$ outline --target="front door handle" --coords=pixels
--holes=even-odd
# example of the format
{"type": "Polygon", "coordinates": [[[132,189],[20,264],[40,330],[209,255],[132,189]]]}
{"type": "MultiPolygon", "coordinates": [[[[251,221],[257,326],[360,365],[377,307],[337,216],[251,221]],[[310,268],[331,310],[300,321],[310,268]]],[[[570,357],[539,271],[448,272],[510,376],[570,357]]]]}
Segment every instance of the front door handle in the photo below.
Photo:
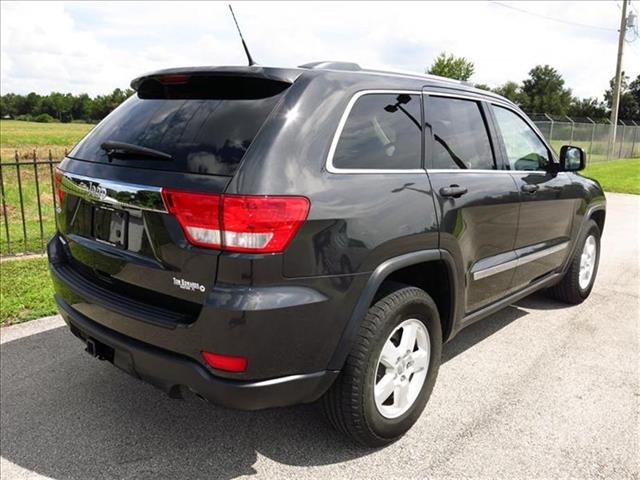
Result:
{"type": "Polygon", "coordinates": [[[526,193],[532,194],[536,193],[539,189],[539,186],[535,184],[524,184],[526,185],[522,185],[521,190],[526,193]]]}
{"type": "Polygon", "coordinates": [[[454,184],[448,187],[444,187],[440,189],[441,196],[445,197],[458,198],[467,193],[467,189],[454,184]]]}

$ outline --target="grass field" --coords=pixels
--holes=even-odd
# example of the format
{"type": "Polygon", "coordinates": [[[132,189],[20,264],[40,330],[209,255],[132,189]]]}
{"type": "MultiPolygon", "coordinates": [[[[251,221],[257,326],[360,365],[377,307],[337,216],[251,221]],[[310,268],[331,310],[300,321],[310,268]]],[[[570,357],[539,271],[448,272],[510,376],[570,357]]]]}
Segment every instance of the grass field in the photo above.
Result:
{"type": "Polygon", "coordinates": [[[46,158],[50,149],[54,158],[61,159],[64,155],[65,149],[70,149],[95,125],[80,123],[41,123],[10,120],[0,120],[0,156],[3,162],[14,161],[15,149],[19,152],[22,159],[30,159],[35,149],[39,157],[46,158]]]}
{"type": "Polygon", "coordinates": [[[0,263],[0,325],[4,326],[49,315],[56,314],[55,303],[53,299],[53,288],[49,276],[46,258],[45,257],[5,261],[0,263]]]}
{"type": "MultiPolygon", "coordinates": [[[[2,180],[8,220],[8,226],[3,219],[0,228],[0,255],[18,252],[41,252],[43,245],[55,230],[55,223],[53,201],[52,167],[45,165],[34,166],[32,162],[34,149],[39,160],[47,160],[50,150],[55,161],[63,158],[65,150],[72,148],[94,125],[75,123],[40,123],[9,120],[0,120],[0,152],[2,164],[15,162],[14,151],[18,151],[20,159],[20,183],[15,166],[3,166],[2,171],[2,180]],[[26,231],[26,242],[22,219],[23,207],[26,231]],[[25,204],[20,208],[20,190],[25,204]],[[40,198],[40,212],[38,208],[37,198],[40,198]],[[7,242],[7,229],[10,234],[7,242]]],[[[0,213],[4,218],[4,212],[0,209],[0,213]]]]}
{"type": "Polygon", "coordinates": [[[590,164],[582,173],[583,176],[593,178],[599,181],[605,191],[623,193],[640,194],[640,158],[635,158],[631,159],[624,159],[608,162],[590,164]]]}

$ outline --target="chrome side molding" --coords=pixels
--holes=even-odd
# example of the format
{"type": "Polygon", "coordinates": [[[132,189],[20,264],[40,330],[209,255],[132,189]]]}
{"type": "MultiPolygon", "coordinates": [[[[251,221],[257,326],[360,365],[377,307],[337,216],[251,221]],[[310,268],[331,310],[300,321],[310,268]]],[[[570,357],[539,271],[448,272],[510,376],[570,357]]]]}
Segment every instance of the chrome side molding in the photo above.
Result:
{"type": "Polygon", "coordinates": [[[509,270],[544,257],[567,249],[569,245],[569,242],[564,242],[559,244],[512,260],[487,268],[473,272],[473,279],[478,280],[509,270]]]}
{"type": "Polygon", "coordinates": [[[116,207],[136,209],[163,213],[167,213],[160,187],[140,185],[90,177],[62,172],[61,189],[68,194],[76,196],[88,201],[100,203],[116,207]]]}

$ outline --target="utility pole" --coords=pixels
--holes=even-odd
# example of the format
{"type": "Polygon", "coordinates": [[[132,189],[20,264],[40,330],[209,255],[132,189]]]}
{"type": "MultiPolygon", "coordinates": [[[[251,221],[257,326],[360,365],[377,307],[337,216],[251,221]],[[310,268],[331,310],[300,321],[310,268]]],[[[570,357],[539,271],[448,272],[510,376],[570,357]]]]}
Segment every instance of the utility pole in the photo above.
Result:
{"type": "Polygon", "coordinates": [[[622,0],[622,10],[619,34],[617,60],[616,71],[612,96],[612,105],[610,121],[612,125],[611,136],[609,144],[608,158],[610,156],[615,146],[619,109],[620,92],[622,71],[622,64],[624,41],[627,24],[627,17],[626,13],[629,0],[622,0]]]}

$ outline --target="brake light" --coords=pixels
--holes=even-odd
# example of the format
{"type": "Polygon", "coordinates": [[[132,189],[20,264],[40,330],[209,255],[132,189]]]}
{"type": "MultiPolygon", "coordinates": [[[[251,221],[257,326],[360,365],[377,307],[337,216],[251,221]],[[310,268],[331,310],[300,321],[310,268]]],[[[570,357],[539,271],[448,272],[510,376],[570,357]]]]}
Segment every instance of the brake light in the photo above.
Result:
{"type": "Polygon", "coordinates": [[[182,84],[187,83],[190,78],[190,75],[180,74],[169,74],[158,77],[160,82],[164,84],[169,85],[182,84]]]}
{"type": "Polygon", "coordinates": [[[272,253],[283,251],[288,245],[306,219],[309,208],[309,200],[305,197],[279,196],[245,196],[223,195],[222,219],[224,234],[224,248],[232,251],[272,253]]]}
{"type": "Polygon", "coordinates": [[[216,369],[234,372],[242,372],[246,371],[248,362],[247,357],[226,355],[203,351],[202,354],[207,364],[216,369]]]}
{"type": "Polygon", "coordinates": [[[307,217],[310,202],[306,197],[292,196],[259,196],[237,195],[219,195],[189,192],[163,188],[162,193],[169,212],[175,215],[183,228],[189,241],[195,245],[212,248],[220,248],[230,251],[256,253],[276,253],[284,251],[307,217]]]}
{"type": "Polygon", "coordinates": [[[212,248],[221,248],[220,209],[220,196],[216,195],[167,189],[163,188],[162,193],[168,211],[176,216],[182,227],[189,242],[195,245],[212,248]]]}
{"type": "Polygon", "coordinates": [[[60,169],[56,167],[54,174],[54,178],[55,192],[58,199],[58,207],[60,207],[64,198],[65,193],[62,188],[63,173],[60,169]]]}

